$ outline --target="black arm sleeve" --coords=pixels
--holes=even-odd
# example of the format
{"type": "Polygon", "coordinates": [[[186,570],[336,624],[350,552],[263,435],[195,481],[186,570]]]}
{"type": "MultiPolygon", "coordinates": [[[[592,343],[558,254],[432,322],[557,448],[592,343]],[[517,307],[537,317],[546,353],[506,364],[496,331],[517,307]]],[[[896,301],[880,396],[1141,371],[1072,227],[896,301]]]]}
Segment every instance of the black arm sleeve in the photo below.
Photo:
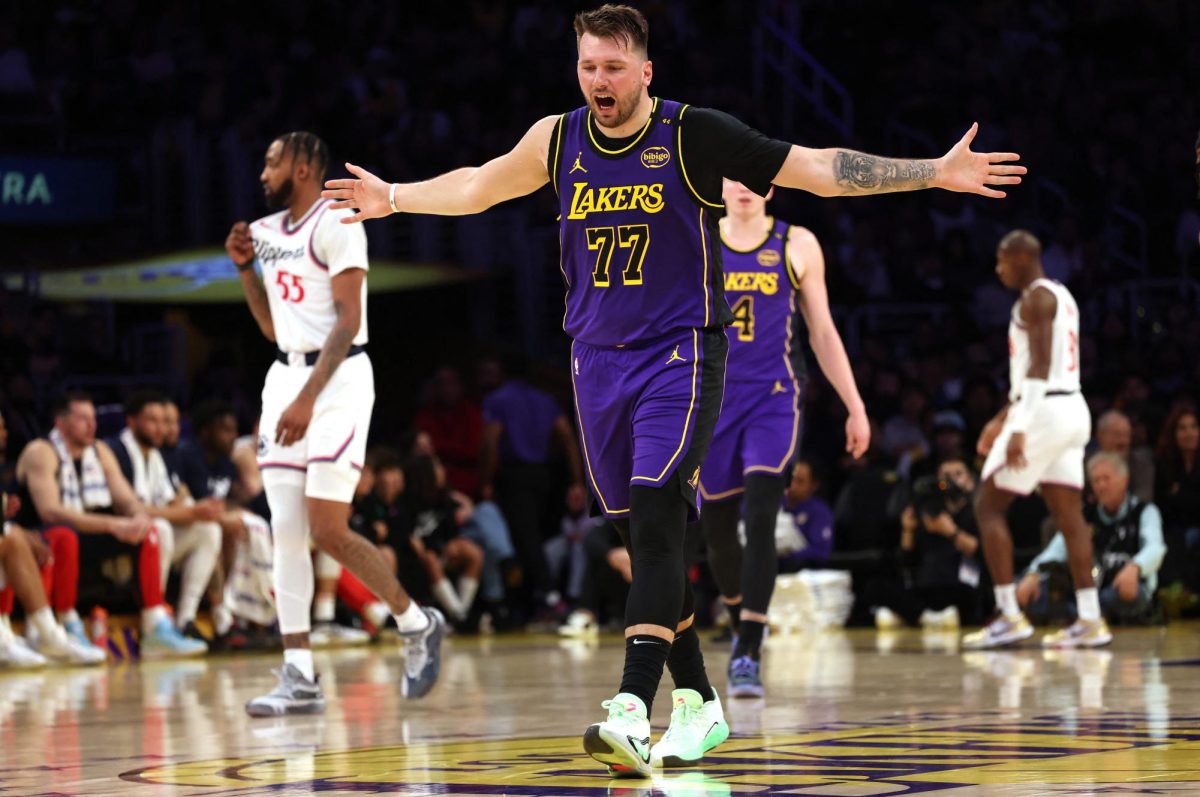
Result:
{"type": "Polygon", "coordinates": [[[761,196],[765,196],[784,162],[791,147],[789,143],[770,138],[727,113],[711,109],[689,107],[683,114],[681,123],[682,154],[688,173],[702,198],[715,203],[721,203],[722,177],[737,181],[761,196]]]}

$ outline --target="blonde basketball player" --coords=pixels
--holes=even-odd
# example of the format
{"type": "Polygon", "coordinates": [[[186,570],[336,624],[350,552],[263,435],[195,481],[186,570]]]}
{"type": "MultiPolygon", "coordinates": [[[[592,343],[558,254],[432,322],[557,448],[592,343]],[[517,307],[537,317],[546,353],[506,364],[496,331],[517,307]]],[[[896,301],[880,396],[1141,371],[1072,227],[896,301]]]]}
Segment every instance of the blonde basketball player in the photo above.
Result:
{"type": "Polygon", "coordinates": [[[1101,614],[1092,572],[1093,555],[1090,531],[1083,518],[1084,450],[1090,438],[1091,421],[1088,406],[1081,393],[1079,351],[1079,314],[1076,302],[1066,287],[1043,276],[1040,241],[1027,231],[1016,230],[1003,237],[997,252],[997,274],[1006,288],[1020,290],[1009,327],[1010,379],[1010,404],[983,429],[977,449],[987,457],[983,473],[984,483],[975,509],[995,590],[998,616],[982,630],[964,636],[964,647],[988,649],[1030,638],[1034,631],[1018,606],[1014,584],[1013,545],[1004,513],[1017,495],[1028,495],[1038,486],[1055,523],[1067,542],[1070,568],[1076,591],[1078,620],[1067,629],[1047,636],[1042,643],[1050,647],[1097,647],[1111,642],[1111,634],[1101,614]]]}
{"type": "Polygon", "coordinates": [[[323,712],[324,701],[314,668],[309,636],[314,582],[308,535],[389,605],[406,645],[405,690],[410,697],[427,694],[437,679],[445,622],[438,611],[415,605],[375,547],[348,528],[350,505],[362,466],[374,397],[372,365],[364,347],[367,342],[366,301],[367,244],[362,228],[338,223],[344,214],[319,197],[329,154],[325,143],[312,133],[292,132],[271,142],[260,178],[268,205],[284,209],[249,224],[237,222],[228,236],[225,247],[237,266],[251,312],[265,336],[279,347],[263,388],[258,458],[273,519],[275,592],[285,660],[276,689],[247,703],[247,712],[254,716],[323,712]],[[252,267],[256,261],[261,268],[261,279],[252,267]]]}

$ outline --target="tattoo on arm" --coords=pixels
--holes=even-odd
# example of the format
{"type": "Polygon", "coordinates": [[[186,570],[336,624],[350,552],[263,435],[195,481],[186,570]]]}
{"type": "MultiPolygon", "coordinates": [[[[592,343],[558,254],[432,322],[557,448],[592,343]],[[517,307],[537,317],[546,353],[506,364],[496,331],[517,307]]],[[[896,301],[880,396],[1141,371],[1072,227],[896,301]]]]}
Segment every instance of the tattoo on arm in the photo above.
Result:
{"type": "Polygon", "coordinates": [[[927,160],[907,160],[886,158],[849,150],[837,150],[833,166],[836,183],[850,193],[882,193],[926,189],[935,176],[934,164],[927,160]]]}
{"type": "Polygon", "coordinates": [[[357,333],[357,329],[350,329],[339,323],[330,333],[327,338],[304,390],[314,400],[328,383],[337,369],[347,356],[357,333]]]}

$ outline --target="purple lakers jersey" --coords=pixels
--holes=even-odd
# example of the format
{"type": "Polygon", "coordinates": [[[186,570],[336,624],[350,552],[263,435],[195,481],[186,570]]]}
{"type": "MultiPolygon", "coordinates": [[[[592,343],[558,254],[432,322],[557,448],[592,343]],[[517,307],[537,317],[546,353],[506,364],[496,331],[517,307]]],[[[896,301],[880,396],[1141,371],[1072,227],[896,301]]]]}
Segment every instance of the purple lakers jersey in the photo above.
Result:
{"type": "Polygon", "coordinates": [[[800,320],[797,304],[798,286],[786,253],[789,224],[775,220],[763,242],[751,250],[737,250],[722,240],[726,299],[732,308],[734,321],[727,330],[730,346],[726,376],[727,383],[740,382],[804,381],[805,365],[800,342],[800,320]]]}
{"type": "Polygon", "coordinates": [[[565,331],[574,339],[595,346],[615,346],[658,338],[675,330],[722,324],[729,311],[721,290],[719,245],[714,248],[715,217],[724,207],[704,201],[691,187],[679,145],[681,126],[687,106],[655,98],[649,121],[631,142],[615,150],[594,132],[589,110],[585,106],[561,117],[554,152],[553,182],[560,201],[561,268],[566,285],[565,331]]]}

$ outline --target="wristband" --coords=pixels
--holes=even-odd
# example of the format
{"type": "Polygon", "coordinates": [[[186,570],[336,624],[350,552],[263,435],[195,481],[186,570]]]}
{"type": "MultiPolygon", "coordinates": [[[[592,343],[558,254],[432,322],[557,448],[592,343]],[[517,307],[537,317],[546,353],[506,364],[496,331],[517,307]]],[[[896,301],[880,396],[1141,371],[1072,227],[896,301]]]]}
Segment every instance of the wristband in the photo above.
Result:
{"type": "Polygon", "coordinates": [[[1022,394],[1018,401],[1010,408],[1008,416],[1008,426],[1015,433],[1023,433],[1027,430],[1036,411],[1047,391],[1047,380],[1041,379],[1027,378],[1022,387],[1022,394]]]}
{"type": "Polygon", "coordinates": [[[235,266],[239,272],[243,272],[250,269],[253,265],[256,259],[252,258],[243,264],[240,264],[234,261],[235,266]]]}
{"type": "Polygon", "coordinates": [[[392,213],[399,213],[399,210],[396,204],[396,192],[398,187],[398,183],[393,183],[390,185],[389,196],[389,203],[392,213]]]}

